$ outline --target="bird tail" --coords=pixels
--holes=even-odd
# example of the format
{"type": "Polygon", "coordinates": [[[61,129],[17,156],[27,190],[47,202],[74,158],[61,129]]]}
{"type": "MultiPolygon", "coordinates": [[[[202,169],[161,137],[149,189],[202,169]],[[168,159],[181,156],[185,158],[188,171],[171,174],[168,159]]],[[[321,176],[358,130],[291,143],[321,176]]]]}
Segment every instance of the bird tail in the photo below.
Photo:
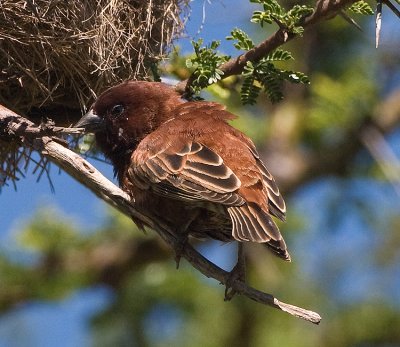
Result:
{"type": "Polygon", "coordinates": [[[278,228],[268,213],[262,210],[258,205],[251,203],[240,206],[229,207],[228,209],[232,222],[232,236],[239,241],[247,241],[261,243],[265,243],[268,248],[275,254],[286,261],[290,261],[290,256],[287,250],[286,244],[278,228]]]}

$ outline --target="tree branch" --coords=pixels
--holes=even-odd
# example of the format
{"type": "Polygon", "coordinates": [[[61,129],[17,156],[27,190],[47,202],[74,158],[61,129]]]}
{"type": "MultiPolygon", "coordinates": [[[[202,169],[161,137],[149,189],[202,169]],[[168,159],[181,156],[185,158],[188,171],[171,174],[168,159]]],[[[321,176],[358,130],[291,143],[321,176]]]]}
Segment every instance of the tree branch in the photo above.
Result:
{"type": "MultiPolygon", "coordinates": [[[[38,133],[34,124],[28,120],[3,107],[0,107],[0,136],[13,133],[23,137],[25,143],[30,145],[89,189],[100,198],[110,204],[124,214],[149,226],[158,233],[166,243],[175,249],[179,246],[179,242],[173,231],[166,225],[154,221],[150,218],[138,212],[134,207],[134,203],[127,194],[102,175],[97,169],[77,154],[60,144],[57,139],[49,136],[37,137],[38,133]]],[[[251,287],[242,281],[236,280],[229,284],[233,290],[257,302],[265,304],[316,324],[320,322],[321,318],[317,313],[295,306],[280,301],[272,295],[262,292],[251,287]]],[[[182,256],[194,267],[204,275],[213,278],[226,285],[229,277],[229,272],[225,271],[208,260],[188,244],[182,252],[182,256]]],[[[77,129],[65,128],[62,133],[76,133],[77,129]]],[[[47,127],[47,135],[61,129],[52,129],[47,127]]]]}
{"type": "MultiPolygon", "coordinates": [[[[255,47],[237,57],[231,59],[217,68],[223,72],[222,79],[224,79],[233,75],[240,75],[248,62],[257,62],[274,50],[297,36],[295,34],[288,32],[285,28],[281,28],[275,32],[275,33],[255,47]]],[[[357,1],[358,0],[318,0],[315,7],[314,12],[310,15],[304,18],[301,24],[306,30],[321,21],[335,17],[338,13],[346,7],[357,1]]],[[[189,93],[190,87],[194,79],[192,74],[192,76],[185,80],[178,83],[175,87],[176,91],[182,94],[189,93]]]]}

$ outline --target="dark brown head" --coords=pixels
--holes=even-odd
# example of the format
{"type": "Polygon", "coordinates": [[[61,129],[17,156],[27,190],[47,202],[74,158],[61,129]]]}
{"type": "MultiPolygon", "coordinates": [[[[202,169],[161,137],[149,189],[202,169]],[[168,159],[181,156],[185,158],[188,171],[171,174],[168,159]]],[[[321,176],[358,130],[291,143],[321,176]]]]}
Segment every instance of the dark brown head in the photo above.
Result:
{"type": "Polygon", "coordinates": [[[82,117],[75,127],[83,127],[89,132],[94,132],[96,135],[96,141],[98,145],[108,158],[112,161],[117,172],[120,172],[129,160],[131,154],[143,138],[157,128],[163,123],[174,116],[172,110],[183,101],[173,88],[165,84],[156,82],[132,81],[128,81],[108,89],[100,95],[86,115],[82,117]]]}

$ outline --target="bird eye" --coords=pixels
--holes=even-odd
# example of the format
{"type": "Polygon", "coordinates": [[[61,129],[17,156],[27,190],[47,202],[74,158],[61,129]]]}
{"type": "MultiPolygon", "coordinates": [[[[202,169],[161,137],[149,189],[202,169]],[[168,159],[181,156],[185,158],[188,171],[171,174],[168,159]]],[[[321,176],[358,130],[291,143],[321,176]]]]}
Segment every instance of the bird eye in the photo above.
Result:
{"type": "Polygon", "coordinates": [[[119,104],[118,104],[114,106],[113,106],[111,110],[111,115],[116,117],[121,115],[124,111],[125,109],[123,105],[119,104]]]}

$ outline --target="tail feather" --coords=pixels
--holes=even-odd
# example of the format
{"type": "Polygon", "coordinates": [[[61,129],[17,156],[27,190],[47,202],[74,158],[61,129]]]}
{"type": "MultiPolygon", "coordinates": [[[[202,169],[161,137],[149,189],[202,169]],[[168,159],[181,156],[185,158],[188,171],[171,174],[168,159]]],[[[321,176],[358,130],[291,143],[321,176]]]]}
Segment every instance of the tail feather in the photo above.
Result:
{"type": "Polygon", "coordinates": [[[290,256],[287,250],[287,247],[278,228],[268,213],[264,211],[256,204],[249,203],[241,206],[229,207],[228,211],[231,217],[233,226],[232,231],[232,236],[239,241],[248,241],[260,243],[265,243],[267,247],[279,257],[290,262],[290,256]]]}

